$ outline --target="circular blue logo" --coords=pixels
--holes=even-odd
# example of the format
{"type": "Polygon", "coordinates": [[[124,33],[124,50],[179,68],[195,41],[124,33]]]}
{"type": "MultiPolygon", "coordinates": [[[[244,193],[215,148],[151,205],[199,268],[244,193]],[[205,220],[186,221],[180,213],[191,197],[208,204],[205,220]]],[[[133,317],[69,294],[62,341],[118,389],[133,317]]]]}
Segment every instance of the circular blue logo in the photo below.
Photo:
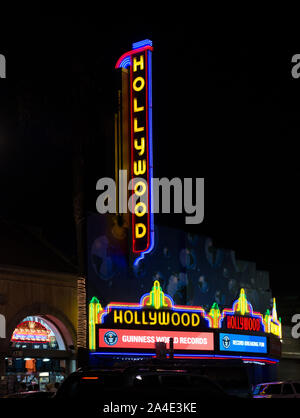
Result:
{"type": "Polygon", "coordinates": [[[227,335],[223,337],[222,342],[225,349],[228,349],[230,346],[230,339],[227,335]]]}
{"type": "Polygon", "coordinates": [[[118,340],[118,338],[117,334],[113,331],[107,331],[104,336],[104,340],[106,344],[111,346],[116,344],[118,340]]]}

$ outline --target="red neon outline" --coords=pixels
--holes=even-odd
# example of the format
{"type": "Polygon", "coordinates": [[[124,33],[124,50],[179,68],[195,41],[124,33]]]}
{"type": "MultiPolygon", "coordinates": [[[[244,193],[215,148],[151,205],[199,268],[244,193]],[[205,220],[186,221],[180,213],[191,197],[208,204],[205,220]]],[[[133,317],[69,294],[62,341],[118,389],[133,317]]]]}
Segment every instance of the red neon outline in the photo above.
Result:
{"type": "MultiPolygon", "coordinates": [[[[262,325],[261,318],[258,318],[253,316],[233,315],[226,315],[224,318],[227,330],[231,330],[243,331],[248,331],[261,332],[262,325]],[[240,323],[240,319],[242,319],[243,327],[243,328],[233,328],[235,327],[230,328],[228,325],[228,319],[231,318],[237,318],[238,326],[240,323]],[[250,322],[250,320],[257,322],[258,320],[259,328],[260,329],[253,329],[253,327],[250,331],[250,328],[247,330],[244,327],[245,323],[244,324],[244,320],[249,320],[249,324],[250,322]]],[[[231,325],[233,322],[234,321],[231,321],[231,325]]]]}
{"type": "Polygon", "coordinates": [[[147,235],[147,245],[145,250],[144,251],[148,250],[148,249],[150,245],[150,188],[151,186],[149,180],[150,167],[149,160],[150,147],[149,144],[149,109],[148,96],[149,92],[148,71],[148,54],[146,50],[145,52],[145,67],[146,89],[146,123],[147,145],[147,177],[148,193],[147,212],[148,210],[147,217],[147,222],[148,226],[147,235]]]}
{"type": "MultiPolygon", "coordinates": [[[[222,311],[221,317],[219,319],[219,328],[222,328],[221,325],[228,315],[232,316],[237,315],[239,316],[236,306],[239,299],[239,296],[233,303],[231,308],[224,308],[222,311]]],[[[264,333],[268,333],[269,334],[266,330],[266,326],[263,315],[259,312],[254,311],[251,303],[249,302],[247,298],[246,297],[247,303],[248,308],[249,306],[249,312],[248,316],[259,319],[264,333]]],[[[254,332],[258,332],[260,331],[256,331],[254,332]]],[[[242,316],[244,315],[239,315],[242,316]]]]}
{"type": "Polygon", "coordinates": [[[118,69],[120,65],[124,58],[128,57],[126,56],[131,56],[137,53],[142,52],[148,50],[153,51],[153,47],[149,45],[147,45],[147,46],[135,49],[136,50],[131,50],[127,52],[122,55],[121,56],[118,60],[115,66],[115,69],[118,69]]]}
{"type": "Polygon", "coordinates": [[[130,80],[130,97],[131,119],[131,179],[134,179],[135,177],[133,170],[134,156],[133,157],[134,152],[133,150],[134,146],[133,117],[133,89],[132,85],[133,80],[133,76],[132,55],[138,54],[139,51],[144,53],[145,61],[145,89],[146,101],[145,106],[146,132],[145,134],[146,138],[146,142],[147,180],[148,195],[147,208],[147,240],[146,247],[142,250],[136,250],[135,247],[136,240],[135,238],[135,232],[136,216],[134,212],[133,201],[133,197],[134,193],[132,193],[132,211],[131,216],[132,222],[132,249],[133,253],[138,254],[145,252],[149,248],[150,244],[150,218],[149,205],[150,201],[149,178],[149,134],[148,129],[149,123],[148,94],[148,57],[146,51],[149,49],[153,50],[153,47],[145,47],[131,51],[130,80]]]}

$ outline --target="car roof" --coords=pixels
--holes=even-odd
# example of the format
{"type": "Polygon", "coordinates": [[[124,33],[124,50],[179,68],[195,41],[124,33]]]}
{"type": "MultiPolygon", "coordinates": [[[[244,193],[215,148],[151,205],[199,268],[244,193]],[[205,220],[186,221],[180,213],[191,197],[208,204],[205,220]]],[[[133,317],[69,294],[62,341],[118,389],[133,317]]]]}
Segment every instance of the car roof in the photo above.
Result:
{"type": "Polygon", "coordinates": [[[204,377],[208,377],[206,375],[201,373],[197,370],[175,369],[171,369],[160,367],[128,367],[123,369],[97,369],[77,370],[70,375],[76,376],[89,375],[101,375],[108,374],[112,375],[125,374],[129,373],[132,374],[168,374],[173,375],[177,373],[183,375],[195,375],[204,377]]]}
{"type": "Polygon", "coordinates": [[[294,380],[285,380],[283,381],[276,381],[268,382],[264,382],[257,384],[256,385],[256,386],[265,385],[281,384],[288,383],[300,383],[300,381],[294,380]]]}
{"type": "Polygon", "coordinates": [[[68,375],[66,379],[71,380],[69,379],[73,379],[80,378],[86,376],[119,376],[124,373],[122,372],[125,370],[119,369],[91,369],[81,370],[79,369],[74,372],[68,375]]]}

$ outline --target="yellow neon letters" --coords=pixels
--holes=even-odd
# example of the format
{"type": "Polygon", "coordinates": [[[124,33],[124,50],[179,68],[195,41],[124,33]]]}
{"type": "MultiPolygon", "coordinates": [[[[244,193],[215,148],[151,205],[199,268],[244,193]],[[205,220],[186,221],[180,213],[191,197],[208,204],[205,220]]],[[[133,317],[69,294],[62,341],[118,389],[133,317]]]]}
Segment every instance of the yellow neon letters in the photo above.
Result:
{"type": "Polygon", "coordinates": [[[143,155],[145,151],[145,138],[143,137],[139,139],[141,140],[141,142],[139,146],[138,141],[136,138],[134,141],[134,148],[139,151],[139,156],[143,155]]]}
{"type": "Polygon", "coordinates": [[[138,325],[142,323],[138,320],[138,314],[135,310],[134,315],[134,324],[138,325]]]}
{"type": "Polygon", "coordinates": [[[129,325],[152,325],[169,326],[171,325],[175,327],[180,326],[190,326],[194,328],[199,326],[200,322],[200,314],[195,313],[181,312],[174,312],[166,310],[159,310],[155,311],[147,310],[135,310],[125,309],[127,310],[119,309],[115,309],[113,313],[113,318],[114,324],[121,324],[125,323],[129,325]]]}
{"type": "MultiPolygon", "coordinates": [[[[131,71],[131,104],[132,120],[131,146],[133,151],[132,168],[132,177],[139,176],[143,176],[146,181],[148,166],[148,151],[147,146],[148,136],[147,113],[147,87],[146,83],[147,77],[146,69],[147,63],[147,59],[144,52],[133,57],[131,71]]],[[[148,219],[142,218],[148,211],[148,201],[134,203],[133,230],[134,250],[140,251],[148,245],[148,240],[146,245],[148,223],[148,219]]],[[[135,196],[141,196],[145,194],[147,190],[147,186],[140,181],[134,187],[135,196]]]]}
{"type": "Polygon", "coordinates": [[[183,313],[182,316],[181,321],[182,319],[182,323],[184,326],[188,326],[190,323],[190,317],[187,313],[183,313]]]}
{"type": "Polygon", "coordinates": [[[146,226],[142,223],[136,223],[135,228],[135,237],[137,238],[141,238],[145,236],[146,232],[146,226]]]}
{"type": "Polygon", "coordinates": [[[139,61],[138,62],[137,57],[134,57],[133,62],[133,71],[135,72],[137,71],[137,67],[140,67],[140,70],[143,70],[144,68],[144,58],[143,54],[139,57],[139,61]]]}
{"type": "Polygon", "coordinates": [[[137,118],[134,118],[134,131],[135,133],[139,132],[144,131],[144,127],[142,126],[143,127],[138,127],[138,122],[137,118]]]}
{"type": "Polygon", "coordinates": [[[145,203],[142,202],[138,202],[135,207],[135,213],[138,217],[142,217],[147,212],[147,208],[145,204],[145,203]],[[138,209],[141,208],[141,211],[138,209]]]}
{"type": "Polygon", "coordinates": [[[133,323],[133,312],[129,310],[126,310],[124,313],[124,322],[128,324],[133,323]]]}
{"type": "Polygon", "coordinates": [[[163,311],[159,312],[158,313],[158,319],[159,325],[168,325],[170,321],[170,315],[167,315],[167,313],[163,311]]]}
{"type": "Polygon", "coordinates": [[[118,322],[122,324],[123,322],[123,312],[121,311],[119,311],[119,314],[117,310],[114,310],[114,323],[118,323],[118,322]]]}
{"type": "Polygon", "coordinates": [[[134,97],[133,106],[133,111],[135,112],[139,112],[144,110],[144,106],[142,106],[138,107],[137,103],[137,99],[135,98],[134,97]]]}
{"type": "Polygon", "coordinates": [[[147,188],[146,184],[142,181],[140,181],[136,183],[134,187],[134,191],[137,196],[141,196],[145,193],[147,188]],[[140,188],[141,186],[141,190],[137,190],[140,188]]]}
{"type": "Polygon", "coordinates": [[[177,326],[180,324],[180,316],[179,314],[175,312],[171,317],[172,325],[177,326]],[[176,322],[175,320],[176,317],[176,322]]]}
{"type": "Polygon", "coordinates": [[[150,325],[156,325],[157,323],[157,317],[156,312],[153,312],[149,311],[149,315],[150,325]]]}
{"type": "Polygon", "coordinates": [[[143,89],[145,85],[145,81],[143,77],[136,77],[133,81],[133,89],[138,92],[142,90],[143,90],[143,89]]]}
{"type": "Polygon", "coordinates": [[[146,160],[138,160],[138,162],[135,161],[134,164],[134,174],[138,176],[144,174],[146,171],[146,160]]]}

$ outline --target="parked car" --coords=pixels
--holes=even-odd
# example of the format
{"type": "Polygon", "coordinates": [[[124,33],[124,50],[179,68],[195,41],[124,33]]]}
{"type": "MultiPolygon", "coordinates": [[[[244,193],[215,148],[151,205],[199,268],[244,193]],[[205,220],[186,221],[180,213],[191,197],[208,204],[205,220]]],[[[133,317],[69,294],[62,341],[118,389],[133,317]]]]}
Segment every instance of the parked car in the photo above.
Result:
{"type": "Polygon", "coordinates": [[[109,398],[119,397],[126,385],[126,382],[122,370],[108,369],[88,369],[86,370],[78,370],[70,374],[59,387],[53,398],[54,399],[69,399],[78,400],[83,399],[100,400],[109,394],[109,398]]]}
{"type": "Polygon", "coordinates": [[[253,390],[253,398],[300,398],[300,382],[294,381],[274,381],[276,382],[261,383],[256,385],[253,390]]]}
{"type": "Polygon", "coordinates": [[[131,376],[131,382],[129,382],[129,386],[133,391],[138,399],[154,399],[165,400],[190,399],[195,401],[209,398],[220,399],[228,399],[232,397],[224,391],[219,385],[208,377],[194,372],[189,372],[185,370],[161,370],[157,371],[138,371],[131,376]]]}
{"type": "Polygon", "coordinates": [[[176,360],[172,361],[152,360],[153,361],[141,362],[136,362],[127,366],[127,372],[138,375],[140,371],[144,372],[149,371],[176,371],[180,370],[191,374],[203,376],[215,383],[225,391],[229,395],[244,398],[252,398],[252,391],[246,367],[241,361],[227,361],[223,363],[216,361],[205,362],[197,361],[197,363],[188,361],[182,361],[176,360]]]}
{"type": "Polygon", "coordinates": [[[145,368],[126,368],[115,370],[78,370],[67,377],[58,390],[53,399],[71,399],[75,400],[86,399],[92,400],[119,399],[144,400],[154,399],[163,400],[192,399],[196,401],[201,399],[205,399],[209,397],[218,399],[231,398],[221,387],[206,376],[184,370],[166,370],[162,369],[152,370],[145,368]]]}

